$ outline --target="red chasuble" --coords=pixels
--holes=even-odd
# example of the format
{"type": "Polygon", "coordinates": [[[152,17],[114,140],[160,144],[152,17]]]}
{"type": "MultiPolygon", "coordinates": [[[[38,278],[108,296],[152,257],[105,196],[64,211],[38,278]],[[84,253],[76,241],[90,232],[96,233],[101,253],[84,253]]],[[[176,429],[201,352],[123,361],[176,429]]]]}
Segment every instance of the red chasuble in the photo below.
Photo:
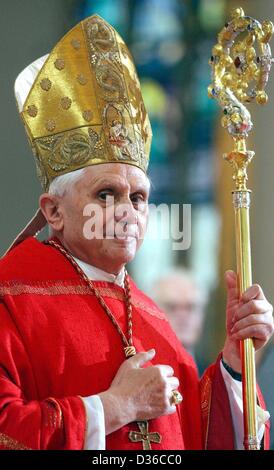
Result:
{"type": "MultiPolygon", "coordinates": [[[[14,249],[0,261],[0,449],[84,449],[86,422],[85,408],[80,397],[97,394],[108,389],[119,367],[125,359],[120,336],[93,294],[67,259],[53,247],[42,244],[34,238],[29,238],[14,249]]],[[[132,294],[133,318],[133,342],[138,352],[156,348],[156,355],[151,364],[170,364],[180,381],[180,390],[184,399],[175,414],[150,421],[148,431],[161,433],[162,439],[160,443],[150,443],[153,450],[165,450],[213,448],[233,448],[233,432],[228,399],[218,363],[210,368],[199,385],[196,367],[191,357],[184,351],[162,311],[130,281],[132,294]]],[[[126,331],[126,314],[123,289],[109,282],[95,281],[94,283],[125,333],[126,331]]],[[[142,450],[142,442],[130,442],[129,431],[139,431],[136,423],[132,423],[106,437],[106,449],[142,450]]]]}

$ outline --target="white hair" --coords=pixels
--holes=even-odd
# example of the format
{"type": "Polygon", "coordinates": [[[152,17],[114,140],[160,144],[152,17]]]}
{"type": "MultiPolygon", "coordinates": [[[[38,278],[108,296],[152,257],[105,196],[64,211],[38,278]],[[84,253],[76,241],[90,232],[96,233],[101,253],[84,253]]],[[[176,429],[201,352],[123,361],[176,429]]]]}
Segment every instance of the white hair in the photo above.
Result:
{"type": "MultiPolygon", "coordinates": [[[[57,177],[52,181],[49,187],[48,193],[51,195],[57,196],[59,197],[63,197],[68,190],[72,188],[79,179],[84,175],[86,168],[82,168],[57,177]]],[[[50,237],[54,236],[54,232],[50,224],[49,223],[48,232],[50,237]]]]}
{"type": "MultiPolygon", "coordinates": [[[[51,183],[49,187],[48,193],[55,196],[62,197],[64,196],[67,190],[68,190],[75,185],[74,184],[80,180],[83,175],[84,177],[84,175],[87,168],[87,167],[80,169],[79,169],[60,176],[56,177],[51,183]]],[[[151,188],[152,184],[150,179],[147,174],[146,176],[150,186],[151,188]]]]}
{"type": "Polygon", "coordinates": [[[82,168],[57,177],[52,181],[49,187],[48,194],[56,196],[63,197],[68,190],[75,185],[76,182],[80,180],[83,175],[84,177],[84,175],[86,168],[82,168]]]}

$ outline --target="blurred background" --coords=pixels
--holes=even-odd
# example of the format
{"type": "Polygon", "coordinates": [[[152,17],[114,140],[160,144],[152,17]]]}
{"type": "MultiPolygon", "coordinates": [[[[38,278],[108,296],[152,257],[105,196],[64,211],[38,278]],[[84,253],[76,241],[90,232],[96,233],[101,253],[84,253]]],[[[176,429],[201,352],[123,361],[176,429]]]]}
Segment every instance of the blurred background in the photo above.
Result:
{"type": "MultiPolygon", "coordinates": [[[[154,136],[151,154],[150,173],[153,184],[151,203],[176,203],[192,205],[192,245],[187,251],[172,251],[172,240],[146,240],[130,270],[141,289],[152,296],[159,278],[175,268],[186,268],[203,294],[203,333],[196,338],[195,356],[207,365],[222,347],[225,331],[225,300],[224,271],[235,267],[233,212],[231,198],[232,181],[230,168],[222,159],[222,154],[232,148],[232,142],[220,125],[220,116],[217,104],[207,98],[207,87],[210,82],[210,69],[208,63],[217,34],[227,20],[230,10],[235,6],[242,6],[247,14],[260,20],[269,19],[274,20],[273,0],[243,0],[238,2],[227,0],[11,0],[1,2],[0,29],[1,41],[0,94],[0,140],[1,144],[0,189],[1,210],[0,215],[0,252],[3,253],[37,208],[40,187],[36,177],[33,159],[16,106],[12,86],[19,72],[37,58],[49,52],[64,33],[82,19],[94,13],[101,15],[117,29],[129,46],[135,59],[148,112],[151,120],[154,136]]],[[[274,302],[274,162],[273,153],[274,103],[274,72],[268,85],[269,105],[264,108],[251,105],[255,131],[249,140],[249,147],[257,152],[249,171],[250,186],[254,191],[251,214],[251,227],[254,280],[262,285],[269,300],[274,302]]],[[[273,350],[271,344],[261,357],[260,379],[263,387],[266,381],[268,408],[273,408],[273,401],[271,383],[274,370],[274,359],[270,360],[273,350]]],[[[157,220],[152,230],[157,231],[157,220]]],[[[195,307],[188,305],[189,311],[195,307]]]]}

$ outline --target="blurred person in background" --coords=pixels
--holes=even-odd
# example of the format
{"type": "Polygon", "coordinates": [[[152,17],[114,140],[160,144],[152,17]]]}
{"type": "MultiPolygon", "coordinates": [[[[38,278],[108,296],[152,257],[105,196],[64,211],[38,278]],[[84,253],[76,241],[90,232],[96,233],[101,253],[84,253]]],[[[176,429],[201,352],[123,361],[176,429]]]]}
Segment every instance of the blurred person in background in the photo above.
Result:
{"type": "Polygon", "coordinates": [[[203,332],[205,317],[205,312],[207,301],[207,294],[201,287],[191,271],[183,268],[178,268],[173,270],[156,280],[152,287],[151,295],[155,301],[166,314],[175,333],[184,347],[194,358],[201,376],[206,366],[204,359],[200,358],[196,349],[203,332]]]}

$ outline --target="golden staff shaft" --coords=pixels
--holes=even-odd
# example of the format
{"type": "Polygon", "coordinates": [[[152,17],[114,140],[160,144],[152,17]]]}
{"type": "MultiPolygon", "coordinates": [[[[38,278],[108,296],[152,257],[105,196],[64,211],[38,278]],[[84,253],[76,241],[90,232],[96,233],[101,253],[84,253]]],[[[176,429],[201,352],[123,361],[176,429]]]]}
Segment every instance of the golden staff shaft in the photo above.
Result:
{"type": "MultiPolygon", "coordinates": [[[[233,177],[236,189],[233,193],[233,201],[235,212],[236,250],[239,289],[240,295],[252,284],[249,216],[250,192],[247,188],[247,168],[255,153],[246,149],[246,140],[253,126],[250,114],[244,104],[255,100],[259,104],[266,104],[268,99],[265,89],[273,61],[269,42],[274,31],[273,23],[267,20],[262,23],[246,15],[241,7],[233,10],[231,19],[224,27],[218,35],[218,43],[213,47],[210,62],[212,69],[212,83],[208,89],[209,97],[217,99],[223,111],[222,123],[234,140],[234,147],[233,151],[225,155],[225,159],[233,166],[233,177]],[[255,47],[256,42],[259,53],[255,47]]],[[[258,450],[260,444],[257,437],[255,351],[252,338],[242,341],[241,346],[243,389],[244,427],[244,447],[248,450],[258,450]]]]}
{"type": "MultiPolygon", "coordinates": [[[[244,448],[247,450],[260,450],[260,444],[257,435],[257,418],[256,395],[256,379],[255,356],[255,350],[252,338],[241,341],[242,382],[243,396],[244,426],[244,448]]],[[[250,238],[249,213],[250,195],[250,191],[237,191],[233,192],[233,198],[235,214],[236,249],[237,267],[239,294],[241,295],[252,283],[251,261],[250,238]]]]}

